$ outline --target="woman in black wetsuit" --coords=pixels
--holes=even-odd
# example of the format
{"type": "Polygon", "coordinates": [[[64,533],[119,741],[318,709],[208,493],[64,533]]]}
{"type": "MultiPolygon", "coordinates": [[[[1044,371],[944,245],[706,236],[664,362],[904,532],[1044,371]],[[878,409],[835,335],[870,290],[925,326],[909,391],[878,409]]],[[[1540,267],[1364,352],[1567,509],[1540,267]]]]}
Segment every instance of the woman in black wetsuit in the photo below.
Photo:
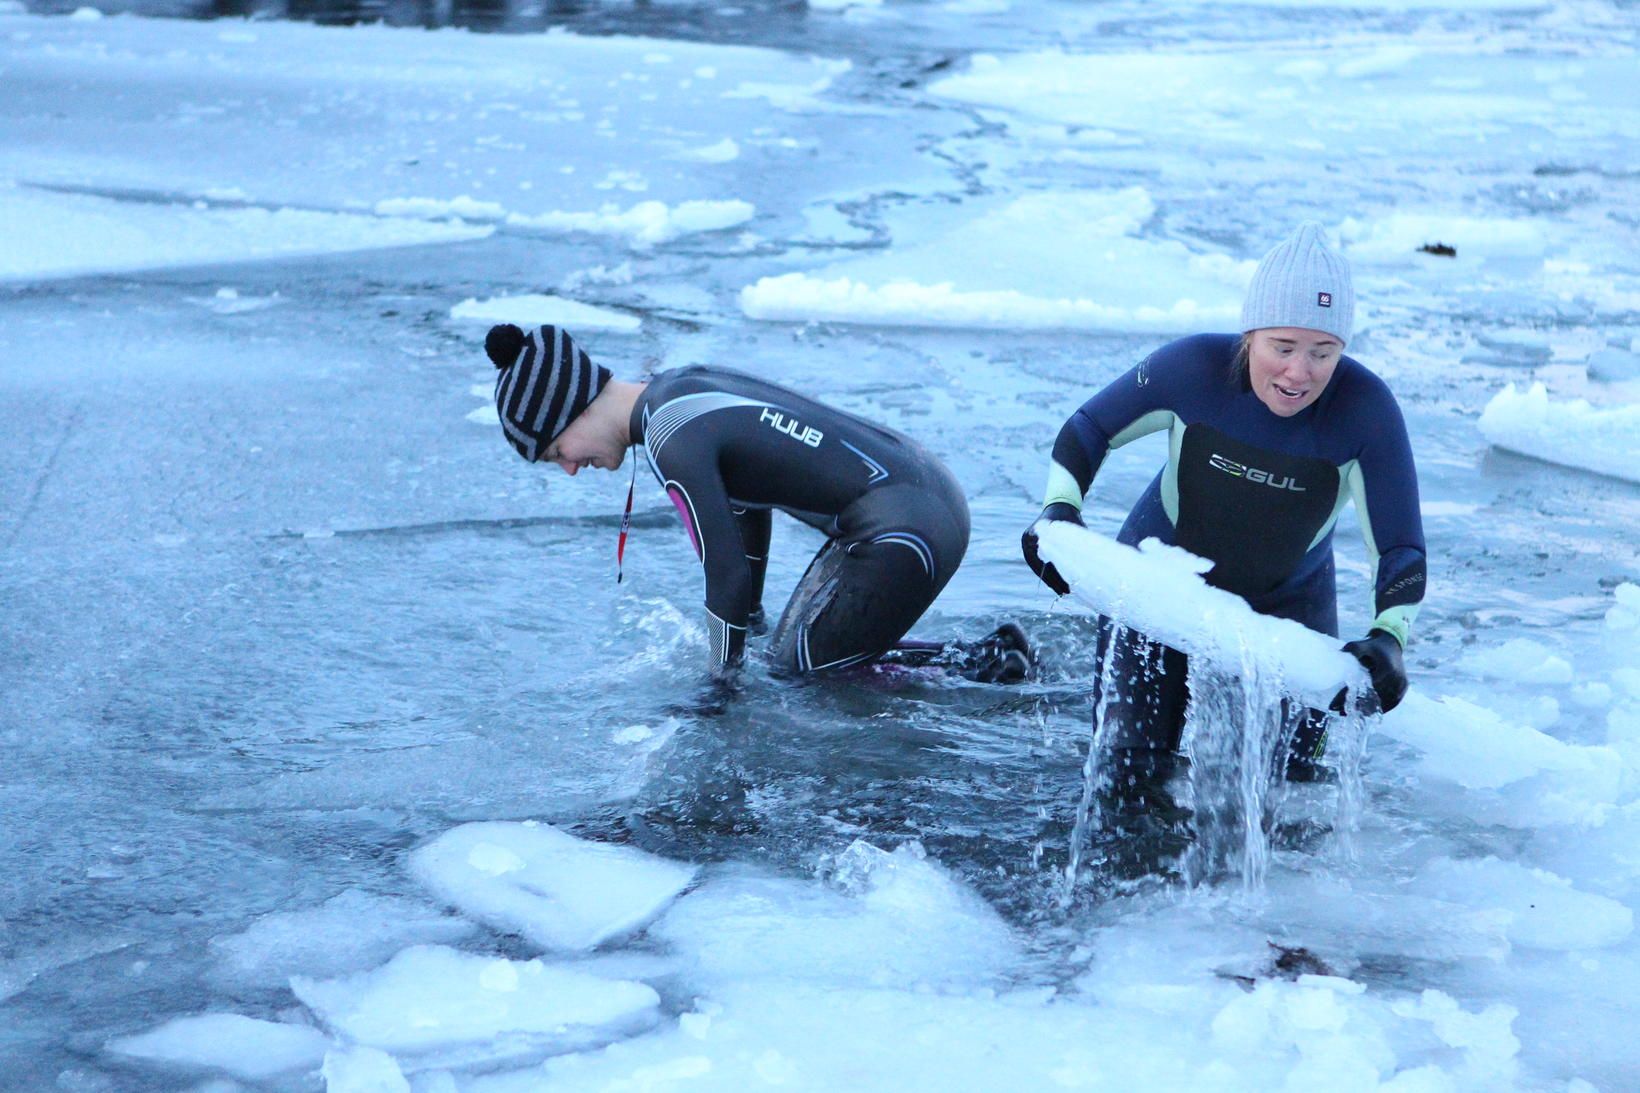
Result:
{"type": "Polygon", "coordinates": [[[761,629],[772,510],[780,509],[829,536],[792,596],[769,644],[776,670],[801,675],[842,670],[878,660],[891,652],[903,663],[945,663],[971,678],[997,683],[1023,680],[1030,666],[1023,634],[1011,624],[972,647],[900,642],[948,582],[966,552],[970,518],[962,489],[942,463],[908,437],[729,368],[694,366],[663,372],[646,383],[619,382],[575,345],[565,331],[547,325],[528,334],[508,323],[490,330],[485,349],[500,371],[494,397],[506,437],[525,460],[556,462],[571,476],[587,466],[614,471],[633,445],[644,445],[649,466],[676,508],[705,573],[711,665],[720,674],[741,661],[748,633],[761,629]]]}
{"type": "MultiPolygon", "coordinates": [[[[1343,646],[1367,667],[1382,710],[1393,709],[1407,688],[1402,652],[1427,584],[1416,470],[1399,406],[1384,381],[1343,352],[1352,331],[1354,296],[1348,263],[1326,245],[1319,226],[1309,222],[1264,257],[1243,303],[1242,333],[1194,335],[1162,347],[1088,400],[1061,428],[1054,446],[1041,520],[1081,520],[1082,501],[1108,451],[1147,433],[1167,430],[1170,442],[1168,462],[1135,504],[1117,538],[1130,545],[1152,536],[1213,561],[1207,581],[1242,596],[1258,612],[1294,620],[1335,637],[1338,630],[1332,534],[1339,512],[1353,499],[1375,571],[1373,620],[1368,634],[1343,646]]],[[[1189,695],[1185,654],[1134,636],[1110,645],[1110,625],[1101,625],[1101,655],[1114,657],[1106,677],[1118,693],[1106,697],[1106,732],[1119,785],[1163,782],[1174,766],[1189,695]]],[[[1325,716],[1311,710],[1298,727],[1289,777],[1310,775],[1324,738],[1325,716]]],[[[1024,557],[1042,580],[1063,595],[1066,582],[1037,555],[1035,525],[1023,536],[1024,557]]]]}

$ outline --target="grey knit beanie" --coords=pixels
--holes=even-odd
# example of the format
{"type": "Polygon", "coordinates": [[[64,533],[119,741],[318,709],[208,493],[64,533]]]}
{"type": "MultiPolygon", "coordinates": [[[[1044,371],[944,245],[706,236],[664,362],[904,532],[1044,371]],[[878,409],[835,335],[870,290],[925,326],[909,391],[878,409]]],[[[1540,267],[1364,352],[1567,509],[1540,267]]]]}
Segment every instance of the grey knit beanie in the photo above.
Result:
{"type": "Polygon", "coordinates": [[[1296,232],[1269,252],[1258,265],[1244,300],[1241,325],[1243,332],[1276,327],[1292,327],[1323,331],[1347,344],[1353,328],[1354,294],[1348,261],[1326,244],[1321,225],[1311,220],[1300,225],[1296,232]]]}
{"type": "Polygon", "coordinates": [[[507,439],[525,460],[536,462],[560,433],[589,406],[611,379],[610,370],[594,364],[564,330],[547,324],[527,334],[511,323],[493,327],[486,338],[486,352],[499,371],[495,391],[496,408],[507,439]]]}

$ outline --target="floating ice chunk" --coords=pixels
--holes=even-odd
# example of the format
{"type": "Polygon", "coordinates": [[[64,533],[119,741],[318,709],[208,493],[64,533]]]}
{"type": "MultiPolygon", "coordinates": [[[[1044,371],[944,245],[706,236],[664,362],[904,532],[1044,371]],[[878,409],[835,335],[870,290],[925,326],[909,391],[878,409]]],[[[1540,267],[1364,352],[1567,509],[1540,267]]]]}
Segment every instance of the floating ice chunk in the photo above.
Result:
{"type": "Polygon", "coordinates": [[[363,1046],[356,1046],[349,1048],[332,1050],[325,1055],[320,1074],[326,1084],[326,1093],[411,1093],[411,1087],[397,1063],[391,1056],[377,1049],[363,1046]]]}
{"type": "Polygon", "coordinates": [[[677,904],[651,931],[676,946],[712,981],[771,976],[850,983],[909,985],[988,981],[1017,959],[1018,949],[1011,931],[986,904],[910,845],[890,853],[857,841],[834,862],[832,888],[740,868],[727,868],[677,904]]]}
{"type": "Polygon", "coordinates": [[[421,883],[468,915],[501,930],[515,932],[548,949],[586,950],[642,927],[678,895],[692,880],[695,869],[626,847],[582,841],[544,824],[494,822],[469,824],[449,831],[411,854],[410,870],[421,883]]]}
{"type": "Polygon", "coordinates": [[[1437,213],[1398,213],[1365,223],[1348,218],[1340,227],[1339,234],[1352,260],[1366,262],[1412,264],[1428,257],[1418,251],[1424,244],[1443,243],[1456,248],[1458,260],[1467,262],[1471,258],[1541,257],[1548,246],[1548,237],[1540,225],[1528,220],[1497,218],[1479,218],[1437,213]]]}
{"type": "Polygon", "coordinates": [[[868,257],[846,260],[817,271],[768,276],[741,290],[740,307],[750,317],[777,320],[821,320],[875,325],[950,326],[996,329],[1108,329],[1162,331],[1209,329],[1233,321],[1251,266],[1218,253],[1198,253],[1177,240],[1148,238],[1140,234],[1156,208],[1147,190],[1132,187],[1108,192],[1059,192],[1021,196],[1006,203],[986,202],[933,237],[868,257]]]}
{"type": "Polygon", "coordinates": [[[1415,888],[1464,906],[1505,909],[1513,916],[1506,929],[1510,942],[1526,948],[1553,950],[1580,950],[1611,946],[1627,938],[1633,929],[1633,913],[1614,899],[1577,890],[1570,881],[1549,872],[1493,858],[1467,860],[1438,859],[1424,868],[1414,883],[1415,888]]]}
{"type": "Polygon", "coordinates": [[[377,202],[373,210],[381,216],[436,220],[456,219],[471,221],[496,221],[505,217],[507,210],[499,204],[475,200],[468,195],[451,199],[411,198],[385,199],[377,202]]]}
{"type": "Polygon", "coordinates": [[[1585,363],[1586,374],[1591,380],[1610,383],[1626,382],[1640,380],[1640,355],[1629,351],[1613,347],[1607,347],[1592,353],[1585,363]]]}
{"type": "Polygon", "coordinates": [[[349,890],[315,908],[264,915],[240,933],[212,939],[211,948],[218,956],[217,975],[235,983],[260,986],[283,986],[292,975],[327,977],[376,966],[411,944],[459,942],[476,932],[473,924],[414,900],[380,896],[349,890]]]}
{"type": "Polygon", "coordinates": [[[725,163],[737,159],[740,154],[740,147],[733,138],[727,137],[713,144],[680,152],[676,158],[707,163],[725,163]]]}
{"type": "Polygon", "coordinates": [[[1414,693],[1381,720],[1377,729],[1385,735],[1419,749],[1424,754],[1419,767],[1425,775],[1442,778],[1472,789],[1498,788],[1546,772],[1560,773],[1594,787],[1610,782],[1618,758],[1609,749],[1568,744],[1529,727],[1509,722],[1492,710],[1456,697],[1430,698],[1414,693]]]}
{"type": "Polygon", "coordinates": [[[69,17],[73,21],[96,21],[103,18],[103,13],[98,9],[90,7],[81,7],[73,11],[69,17]]]}
{"type": "MultiPolygon", "coordinates": [[[[1634,635],[1635,631],[1640,630],[1640,585],[1624,582],[1616,587],[1614,594],[1615,603],[1607,612],[1604,618],[1604,626],[1608,632],[1623,635],[1623,641],[1640,640],[1640,635],[1634,635]]],[[[1635,647],[1631,644],[1629,648],[1632,653],[1635,647]]]]}
{"type": "Polygon", "coordinates": [[[1543,384],[1535,382],[1526,392],[1519,392],[1512,382],[1491,399],[1479,419],[1479,428],[1490,444],[1549,462],[1583,469],[1640,483],[1640,461],[1633,456],[1640,447],[1640,403],[1611,408],[1595,408],[1583,399],[1552,403],[1543,384]]]}
{"type": "Polygon", "coordinates": [[[646,984],[608,979],[544,965],[538,960],[517,962],[427,945],[407,949],[379,970],[326,981],[295,977],[291,985],[300,1000],[330,1026],[353,1042],[396,1054],[431,1055],[440,1060],[489,1060],[574,1050],[616,1039],[648,1027],[658,1019],[659,996],[646,984]]]}
{"type": "Polygon", "coordinates": [[[0,220],[6,224],[6,246],[0,249],[0,280],[31,279],[311,255],[476,239],[492,234],[493,227],[385,219],[365,215],[284,208],[197,208],[185,205],[127,202],[77,194],[25,190],[0,184],[0,220]]]}
{"type": "Polygon", "coordinates": [[[314,1028],[255,1019],[236,1014],[216,1013],[174,1019],[149,1032],[108,1041],[109,1052],[129,1057],[219,1069],[246,1080],[260,1080],[285,1072],[318,1067],[330,1045],[328,1038],[314,1028]]]}
{"type": "Polygon", "coordinates": [[[598,212],[576,212],[554,211],[535,215],[513,214],[506,219],[513,226],[561,232],[578,232],[625,237],[635,246],[646,247],[670,241],[684,235],[723,230],[749,221],[755,215],[755,206],[740,200],[712,201],[685,201],[674,207],[652,200],[639,203],[624,211],[612,204],[603,206],[598,212]]]}
{"type": "Polygon", "coordinates": [[[1572,666],[1543,645],[1526,638],[1517,638],[1498,646],[1476,650],[1469,653],[1460,661],[1460,666],[1486,678],[1505,679],[1534,684],[1569,684],[1573,680],[1572,666]]]}
{"type": "Polygon", "coordinates": [[[546,294],[525,294],[516,296],[491,298],[481,301],[471,297],[452,307],[450,314],[453,319],[492,322],[511,322],[527,328],[547,324],[565,327],[577,333],[585,331],[604,331],[626,333],[638,330],[643,325],[639,317],[546,294]]]}
{"type": "Polygon", "coordinates": [[[1573,687],[1571,691],[1572,702],[1585,709],[1604,709],[1610,706],[1613,698],[1613,692],[1610,686],[1601,682],[1587,682],[1573,687]]]}
{"type": "Polygon", "coordinates": [[[1513,1006],[1494,1003],[1478,1013],[1466,1013],[1450,995],[1427,988],[1416,1002],[1400,1001],[1392,1004],[1393,1011],[1401,1016],[1427,1021],[1435,1034],[1444,1044],[1467,1052],[1466,1078],[1489,1078],[1495,1081],[1513,1077],[1514,1061],[1521,1044],[1511,1029],[1518,1012],[1513,1006]]]}
{"type": "Polygon", "coordinates": [[[1635,879],[1640,877],[1640,802],[1630,802],[1612,810],[1603,824],[1594,827],[1541,829],[1533,833],[1530,849],[1531,857],[1550,870],[1571,880],[1581,888],[1622,899],[1630,895],[1635,879]]]}

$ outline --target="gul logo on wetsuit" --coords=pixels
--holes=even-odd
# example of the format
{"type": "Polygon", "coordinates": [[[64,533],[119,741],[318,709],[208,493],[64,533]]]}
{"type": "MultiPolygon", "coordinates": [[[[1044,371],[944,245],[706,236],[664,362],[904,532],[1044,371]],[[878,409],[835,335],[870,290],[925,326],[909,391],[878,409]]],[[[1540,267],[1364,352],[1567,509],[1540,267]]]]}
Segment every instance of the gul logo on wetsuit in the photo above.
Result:
{"type": "Polygon", "coordinates": [[[789,419],[781,412],[765,406],[760,415],[760,422],[767,423],[776,430],[812,448],[817,448],[823,440],[823,432],[810,426],[803,426],[794,418],[789,419]]]}
{"type": "Polygon", "coordinates": [[[1251,467],[1213,452],[1208,461],[1211,466],[1235,477],[1241,477],[1253,482],[1263,483],[1277,489],[1285,489],[1297,492],[1306,492],[1306,488],[1297,484],[1291,476],[1277,477],[1271,472],[1251,467]]]}

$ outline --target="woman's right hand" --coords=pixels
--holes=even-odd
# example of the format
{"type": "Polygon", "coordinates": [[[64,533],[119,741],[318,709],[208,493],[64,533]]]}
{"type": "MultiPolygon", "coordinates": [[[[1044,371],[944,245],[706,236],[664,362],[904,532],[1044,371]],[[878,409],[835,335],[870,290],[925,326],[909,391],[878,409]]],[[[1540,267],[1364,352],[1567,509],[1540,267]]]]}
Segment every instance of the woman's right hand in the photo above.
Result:
{"type": "Polygon", "coordinates": [[[1052,565],[1041,558],[1038,549],[1038,528],[1043,522],[1068,521],[1084,527],[1080,512],[1071,504],[1064,502],[1056,502],[1047,506],[1038,518],[1022,535],[1022,553],[1027,563],[1035,574],[1059,596],[1070,593],[1069,585],[1052,565]]]}

